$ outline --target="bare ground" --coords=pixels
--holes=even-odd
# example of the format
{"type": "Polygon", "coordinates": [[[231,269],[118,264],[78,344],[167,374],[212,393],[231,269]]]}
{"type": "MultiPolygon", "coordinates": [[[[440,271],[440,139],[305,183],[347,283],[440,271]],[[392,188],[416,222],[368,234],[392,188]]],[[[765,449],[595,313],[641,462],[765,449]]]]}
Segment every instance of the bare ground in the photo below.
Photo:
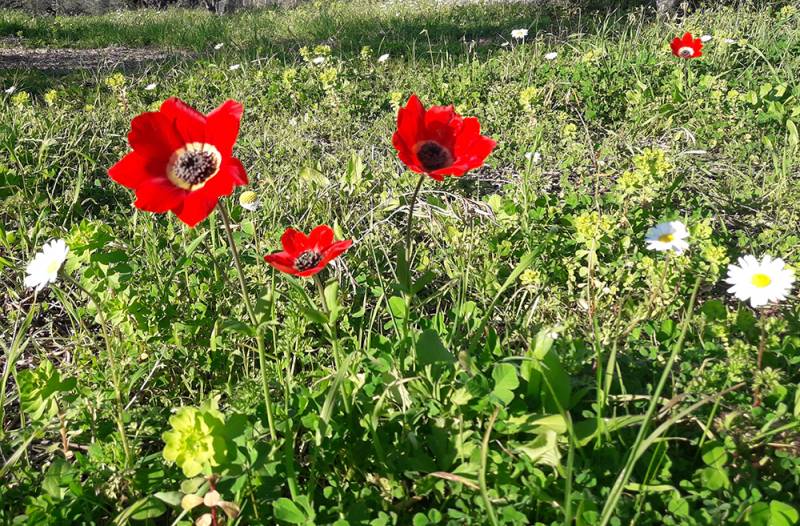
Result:
{"type": "Polygon", "coordinates": [[[163,60],[184,54],[159,49],[141,48],[111,47],[92,49],[44,48],[28,48],[17,46],[10,47],[0,47],[0,69],[33,69],[51,71],[66,71],[78,69],[94,69],[113,66],[134,67],[147,62],[163,60]]]}

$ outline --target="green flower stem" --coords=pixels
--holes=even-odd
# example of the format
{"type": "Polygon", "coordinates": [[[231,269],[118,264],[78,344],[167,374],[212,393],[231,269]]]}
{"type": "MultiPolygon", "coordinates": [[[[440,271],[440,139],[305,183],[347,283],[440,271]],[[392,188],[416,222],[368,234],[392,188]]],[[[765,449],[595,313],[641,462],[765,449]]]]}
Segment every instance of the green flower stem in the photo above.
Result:
{"type": "Polygon", "coordinates": [[[499,523],[494,509],[489,498],[486,480],[486,473],[488,452],[488,448],[491,432],[500,409],[498,407],[493,412],[488,422],[481,446],[479,478],[480,492],[486,508],[492,526],[498,526],[499,523]]]}
{"type": "Polygon", "coordinates": [[[32,302],[25,319],[14,336],[10,348],[4,348],[6,355],[5,365],[0,383],[0,439],[4,439],[4,424],[5,412],[6,388],[9,376],[15,368],[17,358],[24,348],[22,341],[23,336],[27,331],[31,324],[37,303],[38,293],[34,292],[34,296],[32,302]]]}
{"type": "Polygon", "coordinates": [[[230,220],[225,206],[221,199],[218,203],[218,208],[223,221],[228,242],[231,249],[241,288],[242,298],[256,336],[262,385],[263,396],[265,403],[268,421],[270,436],[273,441],[277,441],[277,435],[274,422],[272,402],[270,397],[266,363],[265,345],[262,331],[258,325],[258,321],[250,299],[244,277],[244,274],[238,250],[234,241],[230,224],[230,220]]]}
{"type": "MultiPolygon", "coordinates": [[[[336,369],[338,372],[343,360],[339,346],[336,324],[329,319],[327,325],[336,369]]],[[[326,314],[330,315],[330,310],[327,304],[324,291],[324,286],[318,274],[314,274],[313,279],[317,288],[323,310],[326,314]]],[[[341,394],[346,413],[350,414],[350,404],[343,384],[340,388],[341,394]]]]}
{"type": "Polygon", "coordinates": [[[68,274],[64,273],[65,279],[84,293],[94,304],[100,319],[101,332],[104,340],[109,361],[110,368],[115,395],[116,415],[116,421],[125,458],[125,469],[131,468],[131,452],[127,437],[123,418],[124,406],[122,399],[122,392],[118,369],[115,356],[111,345],[106,326],[107,322],[103,310],[97,297],[68,274]]]}
{"type": "Polygon", "coordinates": [[[611,490],[601,514],[600,526],[607,526],[623,490],[631,475],[637,459],[637,453],[644,439],[650,422],[654,414],[662,392],[672,371],[672,367],[677,356],[683,347],[688,328],[693,316],[693,312],[698,291],[703,277],[698,277],[695,282],[683,321],[680,335],[665,365],[655,391],[651,394],[649,403],[646,412],[635,441],[632,446],[624,467],[611,490]]]}
{"type": "Polygon", "coordinates": [[[407,268],[407,276],[409,283],[407,283],[410,295],[411,276],[410,278],[411,262],[411,257],[412,239],[411,237],[413,221],[413,214],[415,205],[422,185],[427,174],[421,174],[409,203],[409,208],[405,236],[405,256],[407,268]]]}

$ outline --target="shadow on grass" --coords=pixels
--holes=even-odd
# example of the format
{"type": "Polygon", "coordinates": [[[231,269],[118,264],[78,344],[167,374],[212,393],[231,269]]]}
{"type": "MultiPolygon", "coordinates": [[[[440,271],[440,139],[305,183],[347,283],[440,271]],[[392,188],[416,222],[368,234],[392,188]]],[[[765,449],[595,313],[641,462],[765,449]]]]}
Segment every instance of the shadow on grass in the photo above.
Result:
{"type": "MultiPolygon", "coordinates": [[[[311,3],[293,9],[269,8],[219,17],[201,10],[170,9],[165,11],[145,10],[115,13],[99,16],[33,17],[17,12],[0,12],[0,43],[42,48],[47,47],[103,48],[111,46],[142,47],[177,53],[178,58],[169,58],[156,69],[200,58],[212,56],[215,44],[223,43],[225,47],[217,55],[238,62],[271,56],[288,63],[298,61],[300,47],[330,44],[334,54],[344,59],[357,57],[366,45],[378,53],[387,53],[410,60],[422,59],[436,61],[464,54],[468,48],[476,57],[484,57],[511,39],[510,32],[521,27],[529,30],[529,38],[557,39],[571,33],[590,34],[618,23],[625,11],[644,3],[632,0],[583,2],[581,6],[564,6],[565,1],[515,2],[441,5],[415,8],[416,2],[391,4],[360,0],[355,2],[311,3]]],[[[43,72],[27,67],[7,67],[0,70],[1,85],[14,84],[35,93],[66,82],[73,73],[57,70],[43,72]]],[[[120,63],[111,66],[106,62],[102,70],[119,69],[136,72],[143,66],[120,63]]]]}

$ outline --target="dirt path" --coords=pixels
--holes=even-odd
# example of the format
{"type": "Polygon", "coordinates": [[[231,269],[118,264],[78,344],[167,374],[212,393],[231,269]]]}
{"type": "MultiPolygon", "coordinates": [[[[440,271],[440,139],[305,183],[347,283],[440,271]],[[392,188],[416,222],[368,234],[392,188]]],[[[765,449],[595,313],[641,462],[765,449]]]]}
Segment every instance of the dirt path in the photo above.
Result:
{"type": "Polygon", "coordinates": [[[0,69],[33,69],[51,71],[68,71],[78,69],[94,69],[113,66],[132,67],[148,62],[163,60],[183,54],[158,49],[115,47],[92,49],[44,48],[28,48],[16,46],[12,47],[0,47],[0,69]]]}

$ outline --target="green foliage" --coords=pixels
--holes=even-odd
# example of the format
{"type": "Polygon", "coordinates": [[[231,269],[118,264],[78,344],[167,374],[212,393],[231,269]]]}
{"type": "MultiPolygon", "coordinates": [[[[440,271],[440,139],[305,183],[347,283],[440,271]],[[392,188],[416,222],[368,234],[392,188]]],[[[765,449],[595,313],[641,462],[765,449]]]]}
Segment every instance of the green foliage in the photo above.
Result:
{"type": "Polygon", "coordinates": [[[224,524],[487,525],[481,477],[500,524],[596,524],[653,400],[656,408],[646,433],[659,432],[633,468],[609,523],[666,525],[797,524],[800,487],[800,313],[795,292],[784,304],[756,311],[727,295],[726,265],[744,253],[773,254],[799,269],[800,187],[797,180],[800,19],[791,9],[711,6],[667,26],[639,10],[595,11],[507,2],[307,2],[297,8],[245,11],[224,17],[188,10],[121,12],[98,17],[36,17],[0,10],[0,33],[25,46],[150,46],[190,52],[143,68],[58,73],[1,70],[0,97],[0,366],[4,375],[0,400],[0,524],[192,524],[215,507],[224,524]],[[236,148],[261,207],[253,212],[237,206],[238,194],[226,199],[256,321],[245,308],[219,213],[190,230],[170,217],[135,210],[131,193],[110,181],[105,171],[125,153],[130,120],[175,94],[206,112],[229,97],[246,107],[236,148]],[[406,270],[402,243],[414,177],[403,170],[391,145],[397,109],[413,91],[427,104],[453,104],[499,143],[484,167],[459,179],[423,182],[412,231],[414,257],[406,270]],[[274,274],[263,262],[287,225],[304,230],[328,222],[339,239],[355,239],[353,248],[315,283],[274,274]],[[96,304],[66,279],[34,295],[22,286],[25,265],[46,239],[64,237],[71,250],[64,271],[98,299],[96,304]],[[690,249],[682,255],[648,252],[643,238],[649,226],[672,219],[687,223],[690,249]],[[712,34],[701,59],[678,64],[666,41],[684,29],[712,34]],[[680,336],[691,284],[702,278],[695,312],[660,399],[651,395],[680,336]],[[225,509],[204,502],[211,489],[242,510],[238,519],[222,519],[225,509]],[[265,405],[256,335],[263,335],[271,416],[265,405]],[[127,466],[116,417],[120,417],[133,459],[127,466]],[[108,359],[116,360],[122,384],[118,394],[108,359]],[[528,28],[525,42],[511,40],[510,30],[528,28]],[[103,344],[103,316],[112,352],[103,344]]]}

